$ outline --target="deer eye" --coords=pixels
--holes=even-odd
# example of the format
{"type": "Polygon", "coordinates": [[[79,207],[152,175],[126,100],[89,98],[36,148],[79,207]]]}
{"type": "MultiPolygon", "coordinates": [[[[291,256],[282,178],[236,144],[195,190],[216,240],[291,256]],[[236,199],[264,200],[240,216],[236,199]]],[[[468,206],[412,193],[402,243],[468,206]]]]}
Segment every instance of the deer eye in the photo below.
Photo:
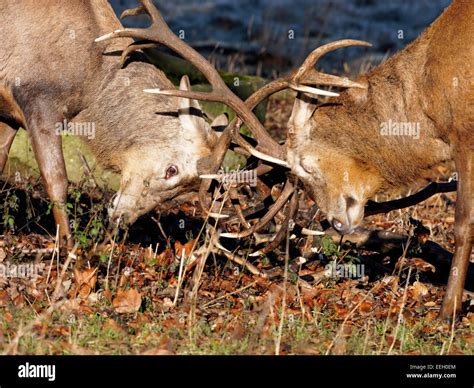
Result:
{"type": "Polygon", "coordinates": [[[178,167],[174,165],[170,165],[166,170],[165,179],[169,179],[174,176],[178,174],[179,172],[178,167]]]}

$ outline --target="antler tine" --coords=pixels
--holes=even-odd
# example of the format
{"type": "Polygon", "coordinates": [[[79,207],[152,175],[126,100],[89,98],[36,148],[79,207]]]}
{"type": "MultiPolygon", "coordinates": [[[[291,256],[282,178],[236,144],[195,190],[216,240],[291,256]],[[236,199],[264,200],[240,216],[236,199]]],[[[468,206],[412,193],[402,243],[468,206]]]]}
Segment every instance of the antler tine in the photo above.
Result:
{"type": "Polygon", "coordinates": [[[347,78],[340,77],[328,74],[317,72],[314,67],[319,59],[324,55],[339,48],[351,46],[362,46],[371,47],[370,43],[362,41],[346,39],[346,40],[335,41],[317,48],[308,56],[298,70],[287,76],[274,80],[253,93],[246,101],[246,103],[250,109],[254,109],[261,101],[275,93],[290,88],[315,94],[324,95],[337,96],[338,94],[325,91],[317,88],[313,88],[302,90],[302,85],[321,85],[347,87],[365,88],[365,85],[352,81],[347,78]]]}
{"type": "Polygon", "coordinates": [[[128,57],[134,52],[140,50],[153,48],[157,46],[158,44],[154,42],[147,42],[140,41],[132,43],[123,51],[123,52],[121,56],[121,66],[123,67],[128,57]]]}
{"type": "Polygon", "coordinates": [[[195,92],[185,92],[177,90],[147,90],[147,91],[166,95],[221,102],[229,106],[247,125],[258,141],[258,146],[262,151],[275,153],[275,150],[280,150],[277,153],[281,160],[284,156],[284,150],[266,131],[252,111],[248,109],[241,99],[236,96],[226,85],[213,65],[209,62],[195,50],[174,34],[164,20],[158,10],[153,4],[151,0],[141,0],[142,6],[125,12],[125,16],[137,15],[146,11],[152,20],[152,24],[146,29],[127,28],[115,31],[98,38],[96,42],[107,40],[119,37],[127,37],[156,42],[164,45],[179,54],[190,62],[200,70],[212,86],[212,91],[207,93],[195,92]]]}
{"type": "MultiPolygon", "coordinates": [[[[273,81],[264,86],[250,96],[245,102],[248,108],[252,110],[263,100],[273,94],[288,88],[320,95],[333,96],[338,96],[338,94],[315,88],[311,88],[305,85],[330,85],[344,87],[350,87],[365,88],[365,85],[352,81],[347,78],[343,78],[319,72],[313,69],[319,59],[324,55],[339,48],[355,45],[368,47],[372,44],[363,41],[346,39],[330,43],[313,50],[297,71],[285,77],[273,81]]],[[[239,145],[256,157],[261,157],[239,133],[241,123],[239,120],[231,129],[233,140],[239,145]]],[[[257,231],[268,223],[272,217],[270,211],[255,227],[248,230],[241,234],[230,234],[229,237],[243,237],[257,231]]],[[[207,190],[210,184],[208,179],[201,184],[201,193],[207,190]]],[[[287,163],[277,163],[286,167],[287,163]]],[[[221,157],[218,161],[223,162],[221,157]]],[[[273,162],[271,159],[265,159],[273,162]]]]}
{"type": "MultiPolygon", "coordinates": [[[[317,72],[314,68],[320,58],[326,54],[340,48],[351,46],[363,46],[368,47],[373,46],[369,43],[364,41],[347,39],[343,40],[332,42],[317,48],[309,54],[303,63],[292,77],[292,82],[296,84],[321,84],[345,87],[349,87],[348,79],[340,77],[328,75],[323,73],[317,72]]],[[[365,88],[363,85],[353,82],[351,87],[365,88]]]]}
{"type": "MultiPolygon", "coordinates": [[[[221,135],[211,155],[210,156],[200,160],[198,166],[198,173],[215,173],[221,164],[229,147],[232,132],[237,120],[235,118],[226,128],[221,135]]],[[[200,206],[205,213],[207,213],[209,208],[207,201],[206,195],[213,180],[204,178],[201,183],[198,194],[200,206]]]]}
{"type": "Polygon", "coordinates": [[[250,257],[259,256],[268,253],[276,249],[284,239],[286,236],[291,220],[294,220],[298,211],[299,203],[299,197],[298,192],[299,191],[295,190],[291,197],[289,205],[288,213],[282,223],[280,228],[277,232],[274,239],[265,247],[249,255],[250,257]]]}
{"type": "Polygon", "coordinates": [[[130,16],[135,16],[140,15],[146,13],[151,17],[152,22],[162,19],[161,15],[153,4],[152,0],[140,0],[141,4],[140,6],[130,9],[124,10],[119,18],[123,19],[130,16]]]}
{"type": "Polygon", "coordinates": [[[120,19],[123,19],[130,16],[135,16],[140,15],[146,13],[146,10],[143,5],[142,5],[135,8],[129,9],[123,11],[120,17],[120,19]]]}

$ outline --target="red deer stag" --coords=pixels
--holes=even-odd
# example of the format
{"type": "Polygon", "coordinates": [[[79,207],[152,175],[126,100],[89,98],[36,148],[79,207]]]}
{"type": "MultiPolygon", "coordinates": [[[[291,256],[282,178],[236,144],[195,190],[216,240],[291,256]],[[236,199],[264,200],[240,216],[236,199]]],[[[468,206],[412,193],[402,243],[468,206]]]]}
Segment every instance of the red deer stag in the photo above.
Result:
{"type": "MultiPolygon", "coordinates": [[[[61,125],[82,128],[83,123],[94,123],[95,133],[85,138],[100,163],[122,173],[121,186],[110,212],[112,218],[122,217],[131,222],[164,201],[184,195],[200,183],[199,174],[208,172],[207,168],[217,165],[213,154],[224,155],[230,136],[217,136],[201,115],[197,102],[186,98],[174,99],[143,93],[144,88],[172,89],[173,85],[160,70],[148,63],[142,54],[134,52],[150,44],[137,44],[131,39],[124,38],[98,43],[94,39],[108,32],[122,28],[107,0],[84,1],[76,0],[13,1],[5,0],[0,3],[0,33],[4,40],[0,48],[0,171],[4,168],[9,150],[17,130],[21,127],[27,130],[48,194],[54,205],[53,212],[61,236],[68,236],[70,231],[66,209],[67,177],[61,145],[61,125]]],[[[154,22],[151,28],[158,35],[158,41],[189,59],[210,81],[216,94],[224,97],[237,114],[262,141],[259,148],[269,151],[275,143],[267,134],[257,119],[227,87],[211,64],[172,33],[155,8],[151,14],[154,22]]],[[[220,117],[216,124],[222,126],[228,124],[220,117]]],[[[190,89],[184,79],[180,89],[190,89]]],[[[152,3],[145,0],[144,5],[151,9],[152,3]]],[[[258,150],[250,150],[259,155],[258,150]]]]}
{"type": "Polygon", "coordinates": [[[369,198],[382,189],[408,185],[424,178],[435,178],[433,167],[447,160],[454,160],[458,176],[455,235],[456,248],[444,301],[440,313],[442,319],[449,319],[460,309],[464,285],[474,237],[474,171],[474,65],[474,2],[470,0],[455,0],[435,22],[417,39],[407,47],[365,75],[360,76],[355,82],[318,72],[313,68],[319,58],[332,50],[350,45],[369,46],[364,42],[347,40],[330,43],[313,51],[298,70],[286,77],[272,82],[252,96],[254,104],[275,92],[287,88],[299,90],[288,125],[287,160],[293,172],[301,181],[336,230],[341,234],[351,234],[364,218],[364,208],[369,198]],[[348,88],[340,94],[321,104],[311,96],[322,93],[311,85],[329,85],[348,88]]]}

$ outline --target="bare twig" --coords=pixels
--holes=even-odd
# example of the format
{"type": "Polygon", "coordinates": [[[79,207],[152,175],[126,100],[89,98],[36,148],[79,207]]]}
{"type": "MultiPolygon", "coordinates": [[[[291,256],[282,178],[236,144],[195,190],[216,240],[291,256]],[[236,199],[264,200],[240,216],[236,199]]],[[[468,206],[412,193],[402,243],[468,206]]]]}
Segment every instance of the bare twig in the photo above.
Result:
{"type": "Polygon", "coordinates": [[[284,273],[283,280],[283,290],[282,301],[278,331],[275,347],[275,355],[280,355],[281,340],[282,336],[285,317],[286,310],[287,286],[288,277],[289,257],[289,250],[290,234],[287,228],[286,238],[285,261],[284,273]]]}
{"type": "Polygon", "coordinates": [[[78,247],[78,243],[76,243],[73,248],[71,252],[68,253],[68,256],[63,266],[61,273],[58,278],[55,289],[52,296],[52,302],[56,302],[59,297],[60,289],[61,286],[65,276],[66,272],[71,261],[71,260],[76,259],[76,257],[75,253],[78,247]]]}
{"type": "Polygon", "coordinates": [[[410,265],[409,269],[403,296],[402,303],[398,316],[397,323],[395,330],[395,332],[392,343],[391,344],[388,351],[388,355],[390,355],[395,345],[396,340],[398,335],[399,328],[403,318],[403,312],[406,302],[408,286],[409,286],[409,281],[411,274],[412,268],[410,265]]]}
{"type": "Polygon", "coordinates": [[[180,262],[179,272],[177,285],[175,295],[173,302],[173,306],[176,306],[178,300],[180,288],[182,283],[183,275],[183,270],[185,258],[185,249],[182,249],[181,257],[180,262]]]}

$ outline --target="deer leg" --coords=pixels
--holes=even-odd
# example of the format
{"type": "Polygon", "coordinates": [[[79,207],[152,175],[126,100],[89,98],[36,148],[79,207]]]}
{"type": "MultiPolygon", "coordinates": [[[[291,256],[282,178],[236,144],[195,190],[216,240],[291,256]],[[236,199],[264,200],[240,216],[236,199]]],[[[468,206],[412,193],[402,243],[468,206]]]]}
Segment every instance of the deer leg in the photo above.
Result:
{"type": "Polygon", "coordinates": [[[459,176],[455,215],[456,222],[455,227],[455,238],[456,248],[448,281],[446,292],[440,312],[440,318],[444,320],[452,319],[455,313],[459,312],[461,308],[463,291],[472,248],[474,228],[474,211],[473,207],[474,183],[474,173],[473,169],[474,161],[474,156],[469,148],[457,153],[464,156],[455,159],[457,169],[459,176]]]}
{"type": "Polygon", "coordinates": [[[15,136],[17,132],[16,130],[12,128],[8,125],[4,123],[0,122],[0,174],[4,168],[7,161],[10,148],[15,136]]]}
{"type": "Polygon", "coordinates": [[[34,153],[49,197],[53,204],[53,213],[56,225],[59,225],[59,233],[61,245],[66,237],[68,247],[72,247],[72,241],[66,208],[67,194],[67,186],[68,182],[65,164],[62,149],[62,145],[61,136],[53,132],[43,131],[38,127],[34,128],[30,127],[30,136],[32,143],[34,153]]]}

